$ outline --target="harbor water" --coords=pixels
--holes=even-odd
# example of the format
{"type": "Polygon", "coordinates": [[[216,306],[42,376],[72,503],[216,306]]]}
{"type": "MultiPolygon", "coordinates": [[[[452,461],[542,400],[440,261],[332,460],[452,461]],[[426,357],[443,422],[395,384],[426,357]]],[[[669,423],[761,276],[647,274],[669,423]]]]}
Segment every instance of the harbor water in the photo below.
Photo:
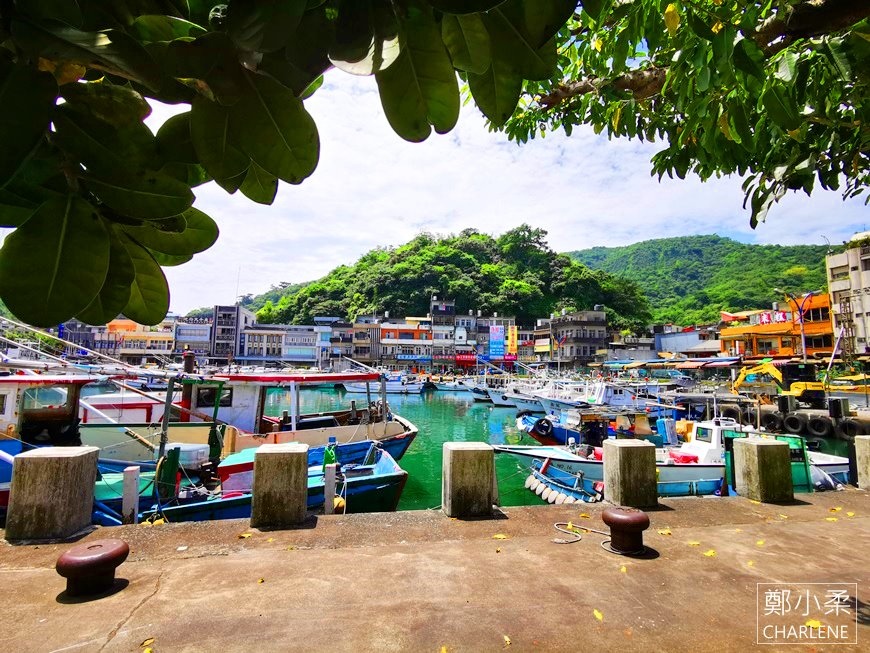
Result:
{"type": "MultiPolygon", "coordinates": [[[[469,393],[427,391],[421,394],[407,395],[390,394],[388,398],[391,410],[414,423],[419,430],[418,436],[399,463],[409,476],[399,506],[399,510],[415,510],[437,508],[441,503],[442,454],[443,444],[450,441],[473,442],[486,442],[492,444],[537,444],[534,440],[516,428],[516,409],[495,407],[487,403],[475,402],[469,393]]],[[[499,455],[495,458],[501,506],[543,504],[538,496],[523,487],[529,472],[509,456],[499,455]]],[[[335,410],[337,406],[346,406],[354,398],[360,406],[365,404],[365,394],[351,394],[325,386],[317,389],[304,389],[301,393],[301,412],[317,412],[335,410]]],[[[268,399],[267,414],[279,416],[282,410],[289,410],[290,393],[275,389],[268,399]]]]}

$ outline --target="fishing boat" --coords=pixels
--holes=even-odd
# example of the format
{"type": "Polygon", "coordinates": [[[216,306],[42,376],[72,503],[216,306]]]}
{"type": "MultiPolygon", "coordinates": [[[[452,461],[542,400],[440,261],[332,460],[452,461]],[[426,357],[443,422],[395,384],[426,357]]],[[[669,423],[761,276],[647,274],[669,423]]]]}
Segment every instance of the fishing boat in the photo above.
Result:
{"type": "MultiPolygon", "coordinates": [[[[423,382],[411,377],[406,372],[380,372],[383,383],[381,391],[387,394],[418,394],[422,392],[425,384],[423,382]]],[[[347,393],[368,393],[377,392],[378,388],[363,380],[346,380],[341,383],[347,393]]]]}
{"type": "MultiPolygon", "coordinates": [[[[776,435],[746,430],[735,420],[727,418],[717,418],[713,420],[695,423],[689,440],[678,447],[656,448],[656,461],[658,492],[660,496],[678,496],[712,494],[723,487],[723,479],[732,480],[733,471],[730,467],[730,453],[735,438],[774,438],[788,442],[791,449],[792,471],[796,489],[803,488],[813,491],[813,467],[831,477],[836,483],[846,483],[848,475],[848,459],[807,450],[805,441],[798,436],[776,435]]],[[[582,443],[570,442],[568,446],[493,445],[497,453],[509,454],[531,471],[525,486],[537,491],[541,484],[545,484],[539,495],[549,488],[554,501],[564,502],[567,498],[560,498],[560,494],[578,501],[597,500],[603,487],[603,447],[582,443]]]]}
{"type": "Polygon", "coordinates": [[[650,437],[652,441],[661,444],[656,438],[646,411],[638,411],[601,408],[593,408],[564,410],[555,415],[551,414],[540,417],[530,413],[518,414],[516,424],[518,429],[526,432],[543,445],[567,445],[570,441],[599,444],[608,437],[614,435],[626,435],[634,437],[650,437]]]}

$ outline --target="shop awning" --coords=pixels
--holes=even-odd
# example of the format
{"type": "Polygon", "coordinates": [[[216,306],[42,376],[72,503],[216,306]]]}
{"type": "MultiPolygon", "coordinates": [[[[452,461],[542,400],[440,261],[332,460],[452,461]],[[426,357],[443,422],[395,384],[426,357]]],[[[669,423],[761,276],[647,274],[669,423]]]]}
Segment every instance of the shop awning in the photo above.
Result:
{"type": "Polygon", "coordinates": [[[705,368],[717,368],[728,367],[732,366],[733,362],[731,361],[714,361],[703,364],[705,368]]]}
{"type": "Polygon", "coordinates": [[[647,365],[647,361],[636,361],[625,365],[623,369],[634,369],[646,366],[647,365]]]}
{"type": "Polygon", "coordinates": [[[679,363],[675,366],[675,369],[697,369],[702,367],[705,363],[703,361],[697,362],[699,361],[689,361],[685,362],[679,363]]]}

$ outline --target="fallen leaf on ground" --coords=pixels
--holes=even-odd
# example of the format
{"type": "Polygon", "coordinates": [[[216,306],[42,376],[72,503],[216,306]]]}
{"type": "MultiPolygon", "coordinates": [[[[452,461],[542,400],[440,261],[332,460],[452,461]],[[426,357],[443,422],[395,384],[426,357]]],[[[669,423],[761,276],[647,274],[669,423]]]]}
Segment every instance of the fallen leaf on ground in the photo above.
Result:
{"type": "Polygon", "coordinates": [[[287,547],[288,552],[289,551],[291,551],[295,550],[295,546],[291,546],[293,545],[287,547]]]}
{"type": "Polygon", "coordinates": [[[511,639],[506,635],[503,636],[504,642],[504,647],[507,647],[511,645],[511,639]]]}
{"type": "Polygon", "coordinates": [[[779,514],[779,517],[782,519],[788,519],[788,516],[783,514],[779,514]]]}
{"type": "Polygon", "coordinates": [[[735,527],[734,532],[742,532],[742,529],[740,528],[736,528],[735,527]]]}
{"type": "Polygon", "coordinates": [[[839,521],[837,517],[828,517],[827,516],[826,521],[833,522],[839,521]]]}
{"type": "Polygon", "coordinates": [[[502,540],[509,539],[507,535],[501,534],[496,534],[492,536],[492,539],[502,540]]]}
{"type": "Polygon", "coordinates": [[[148,647],[143,649],[142,653],[153,653],[153,649],[150,647],[148,647]]]}
{"type": "Polygon", "coordinates": [[[809,619],[805,622],[805,626],[809,627],[810,628],[821,628],[822,624],[819,620],[813,619],[809,619]]]}
{"type": "Polygon", "coordinates": [[[840,512],[842,509],[843,508],[839,506],[837,507],[832,507],[828,510],[831,512],[840,512]]]}
{"type": "Polygon", "coordinates": [[[442,646],[440,650],[440,653],[448,653],[448,650],[446,646],[442,646]]]}
{"type": "Polygon", "coordinates": [[[760,501],[750,499],[749,502],[757,505],[760,505],[761,502],[760,501]]]}
{"type": "Polygon", "coordinates": [[[261,584],[265,583],[265,579],[263,578],[259,578],[258,581],[259,584],[261,584]]]}
{"type": "Polygon", "coordinates": [[[756,541],[756,546],[761,547],[765,545],[765,540],[761,539],[756,541]]]}
{"type": "Polygon", "coordinates": [[[603,622],[603,615],[599,610],[595,609],[593,609],[593,614],[594,616],[598,621],[603,622]]]}
{"type": "Polygon", "coordinates": [[[851,517],[850,518],[855,516],[855,512],[850,511],[845,514],[849,517],[851,517]]]}
{"type": "Polygon", "coordinates": [[[752,560],[751,560],[747,562],[747,566],[752,567],[754,566],[755,562],[752,560]]]}
{"type": "Polygon", "coordinates": [[[704,552],[703,555],[707,557],[712,557],[716,556],[716,551],[712,549],[711,549],[704,552]]]}
{"type": "Polygon", "coordinates": [[[698,546],[702,543],[699,541],[691,540],[693,541],[689,541],[686,543],[690,546],[698,546]]]}
{"type": "Polygon", "coordinates": [[[141,642],[140,647],[145,647],[149,646],[154,643],[155,639],[154,637],[150,637],[141,642]]]}
{"type": "Polygon", "coordinates": [[[238,535],[238,539],[243,539],[250,538],[252,534],[250,533],[242,533],[238,535]]]}
{"type": "Polygon", "coordinates": [[[582,513],[578,516],[581,518],[586,519],[590,519],[590,515],[586,513],[582,513]]]}
{"type": "Polygon", "coordinates": [[[267,539],[267,543],[271,543],[274,542],[274,538],[272,537],[271,537],[267,539]]]}
{"type": "Polygon", "coordinates": [[[660,529],[659,528],[657,532],[661,535],[669,536],[673,534],[672,533],[669,527],[665,527],[667,528],[660,529]]]}
{"type": "Polygon", "coordinates": [[[496,553],[500,553],[501,552],[501,548],[499,547],[497,548],[496,549],[496,553]]]}
{"type": "Polygon", "coordinates": [[[627,567],[623,565],[622,567],[621,565],[620,572],[623,573],[627,573],[627,567]]]}

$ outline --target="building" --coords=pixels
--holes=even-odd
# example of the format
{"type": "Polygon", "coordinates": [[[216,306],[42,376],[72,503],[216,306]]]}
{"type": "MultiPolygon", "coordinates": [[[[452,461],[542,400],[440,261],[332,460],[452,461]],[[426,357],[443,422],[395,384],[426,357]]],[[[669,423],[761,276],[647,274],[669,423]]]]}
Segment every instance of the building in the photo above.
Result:
{"type": "Polygon", "coordinates": [[[353,343],[352,358],[367,365],[373,366],[380,364],[381,352],[381,319],[377,316],[359,316],[354,322],[352,331],[353,343]]]}
{"type": "Polygon", "coordinates": [[[563,311],[562,315],[552,316],[550,320],[542,320],[535,332],[535,353],[540,356],[548,355],[550,347],[546,339],[553,339],[553,355],[549,360],[574,368],[585,367],[596,361],[599,350],[607,350],[608,341],[606,315],[602,306],[597,305],[593,310],[581,311],[570,313],[563,311]],[[547,343],[546,349],[543,343],[547,343]]]}
{"type": "Polygon", "coordinates": [[[107,323],[105,332],[95,334],[95,350],[105,354],[112,348],[117,348],[114,356],[124,362],[136,365],[144,365],[150,363],[164,364],[169,362],[174,348],[174,318],[167,319],[155,326],[142,325],[125,318],[119,318],[107,323]]]}
{"type": "Polygon", "coordinates": [[[381,323],[381,363],[390,370],[408,370],[413,371],[430,370],[432,362],[432,335],[431,324],[419,317],[416,322],[412,318],[403,323],[381,323]]]}
{"type": "Polygon", "coordinates": [[[329,338],[332,332],[329,327],[312,325],[254,324],[243,329],[241,351],[236,360],[259,365],[290,365],[304,367],[320,367],[328,350],[329,338]]]}
{"type": "Polygon", "coordinates": [[[110,342],[106,339],[101,339],[98,345],[98,335],[106,332],[105,325],[97,326],[90,325],[75,319],[71,319],[59,325],[57,333],[58,337],[74,344],[74,346],[67,346],[63,354],[69,357],[86,357],[91,355],[87,350],[98,351],[108,356],[115,357],[118,353],[117,341],[113,340],[113,346],[106,350],[98,349],[101,344],[110,342]]]}
{"type": "Polygon", "coordinates": [[[718,337],[718,325],[708,325],[688,327],[676,327],[672,325],[657,325],[653,327],[654,339],[654,348],[656,352],[667,358],[704,358],[718,356],[723,349],[718,337]]]}
{"type": "Polygon", "coordinates": [[[775,302],[771,310],[744,312],[739,324],[720,328],[720,352],[725,355],[749,357],[765,356],[791,357],[803,355],[802,340],[806,341],[806,356],[830,355],[833,349],[833,330],[830,307],[830,296],[824,293],[806,295],[796,298],[790,297],[787,302],[775,302]],[[800,312],[803,307],[803,325],[800,312]]]}
{"type": "Polygon", "coordinates": [[[482,360],[506,369],[512,368],[517,358],[516,351],[508,352],[507,345],[508,339],[511,333],[516,334],[516,325],[514,317],[500,317],[497,312],[493,312],[492,316],[481,316],[479,311],[476,322],[476,348],[477,354],[482,360]]]}
{"type": "Polygon", "coordinates": [[[842,352],[845,356],[870,354],[870,231],[858,233],[847,243],[844,251],[840,253],[829,253],[826,257],[826,272],[834,332],[838,333],[843,329],[842,352]]]}
{"type": "MultiPolygon", "coordinates": [[[[442,373],[452,370],[455,366],[456,344],[456,320],[455,301],[443,299],[439,300],[438,296],[433,295],[430,304],[430,314],[433,346],[432,351],[431,372],[442,373]]],[[[463,341],[467,340],[467,331],[463,341]]]]}
{"type": "Polygon", "coordinates": [[[245,328],[257,322],[254,313],[244,308],[239,304],[228,306],[215,306],[213,313],[213,324],[210,336],[210,344],[209,349],[210,357],[217,362],[230,362],[242,352],[242,333],[245,328]]]}
{"type": "Polygon", "coordinates": [[[207,359],[210,351],[212,320],[208,318],[179,318],[175,321],[174,348],[174,355],[182,355],[186,350],[194,353],[197,359],[204,363],[207,359]]]}

